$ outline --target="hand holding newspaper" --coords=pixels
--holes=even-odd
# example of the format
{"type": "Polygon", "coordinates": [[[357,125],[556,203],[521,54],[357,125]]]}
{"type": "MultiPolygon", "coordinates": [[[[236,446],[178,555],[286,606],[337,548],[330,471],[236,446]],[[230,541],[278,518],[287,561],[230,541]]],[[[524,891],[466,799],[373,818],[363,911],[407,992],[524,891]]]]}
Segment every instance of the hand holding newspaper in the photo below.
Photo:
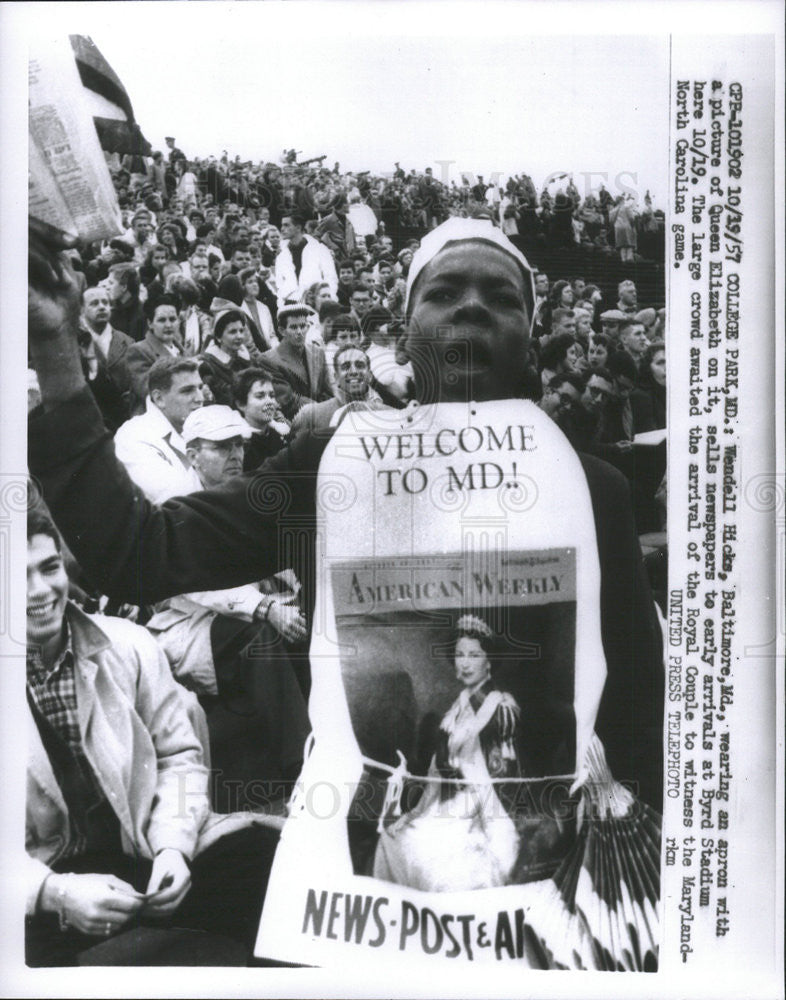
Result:
{"type": "Polygon", "coordinates": [[[29,66],[29,214],[34,218],[87,241],[105,239],[121,233],[119,209],[111,179],[85,97],[68,38],[64,36],[57,44],[49,40],[45,46],[31,46],[29,66]]]}

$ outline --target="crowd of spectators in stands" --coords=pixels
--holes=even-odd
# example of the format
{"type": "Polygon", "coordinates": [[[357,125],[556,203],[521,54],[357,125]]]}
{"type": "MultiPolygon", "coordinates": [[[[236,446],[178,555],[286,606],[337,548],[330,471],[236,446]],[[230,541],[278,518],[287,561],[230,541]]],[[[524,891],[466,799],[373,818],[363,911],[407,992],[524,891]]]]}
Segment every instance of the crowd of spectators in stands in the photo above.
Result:
{"type": "MultiPolygon", "coordinates": [[[[398,165],[387,177],[331,171],[319,163],[250,164],[222,157],[190,162],[170,138],[168,155],[111,164],[126,228],[121,236],[70,253],[82,287],[80,342],[83,371],[128,474],[153,504],[220,485],[231,477],[257,468],[302,432],[327,433],[346,405],[404,408],[413,397],[413,371],[403,351],[406,277],[421,234],[453,215],[488,218],[524,247],[543,241],[553,248],[584,244],[627,261],[656,250],[662,238],[662,213],[654,212],[648,198],[640,215],[623,195],[614,199],[603,189],[582,199],[569,177],[565,189],[538,194],[528,176],[512,177],[502,189],[479,180],[443,185],[429,169],[408,173],[398,165]]],[[[307,726],[307,628],[299,603],[300,582],[292,569],[243,588],[188,594],[133,612],[156,638],[176,678],[197,695],[206,713],[213,764],[225,781],[213,790],[212,805],[223,812],[271,803],[237,795],[255,776],[284,783],[296,777],[307,726]],[[261,654],[267,665],[263,681],[253,667],[261,654]]],[[[664,530],[665,444],[637,444],[637,436],[666,428],[665,310],[660,302],[640,303],[634,281],[623,280],[610,297],[575,273],[537,274],[528,367],[521,374],[521,395],[533,400],[558,424],[576,449],[605,459],[628,476],[639,534],[664,530]]],[[[29,405],[37,404],[35,373],[29,372],[29,405]]]]}
{"type": "MultiPolygon", "coordinates": [[[[386,177],[329,170],[319,162],[298,165],[294,151],[285,152],[283,165],[245,163],[226,157],[189,161],[170,138],[168,155],[110,161],[126,230],[114,239],[69,251],[81,287],[80,346],[83,372],[128,475],[153,504],[223,485],[230,478],[258,468],[303,432],[328,435],[346,406],[405,408],[414,396],[413,370],[404,350],[406,278],[421,235],[453,215],[488,219],[524,249],[542,244],[553,250],[579,245],[626,262],[661,253],[663,219],[647,198],[640,214],[625,196],[579,195],[571,179],[555,193],[537,191],[527,175],[511,177],[503,188],[474,179],[444,185],[428,167],[423,173],[396,168],[386,177]]],[[[307,626],[300,599],[302,583],[293,568],[244,587],[179,595],[152,607],[113,609],[133,616],[154,636],[175,678],[196,695],[205,713],[214,773],[222,778],[211,790],[211,806],[221,812],[272,807],[270,784],[291,782],[297,774],[308,727],[306,705],[309,689],[307,626]],[[254,795],[257,778],[267,782],[265,793],[254,795]]],[[[633,280],[622,280],[611,295],[567,268],[557,275],[536,271],[528,366],[521,372],[520,395],[536,402],[560,427],[575,448],[614,464],[630,481],[639,535],[665,529],[664,489],[666,404],[665,311],[660,302],[641,303],[633,280]]],[[[74,589],[89,588],[64,550],[74,589]]],[[[33,535],[48,551],[60,543],[44,530],[33,535]]],[[[29,371],[29,407],[39,402],[35,373],[29,371]]],[[[81,594],[88,608],[107,607],[99,594],[81,594]]]]}
{"type": "MultiPolygon", "coordinates": [[[[148,421],[164,426],[156,415],[168,409],[158,401],[186,376],[176,360],[195,359],[193,401],[242,408],[260,393],[273,391],[267,410],[256,408],[244,468],[253,469],[252,456],[267,457],[275,439],[282,444],[305,423],[324,423],[336,406],[358,398],[372,405],[404,406],[411,397],[411,369],[401,352],[406,277],[418,239],[402,233],[427,230],[454,213],[489,218],[521,246],[528,236],[558,245],[589,241],[600,250],[615,241],[620,255],[632,247],[657,215],[649,206],[636,217],[627,198],[612,199],[604,189],[582,200],[571,180],[552,197],[546,188],[538,197],[529,177],[511,177],[503,191],[482,182],[444,185],[427,169],[420,175],[399,166],[386,178],[328,170],[319,163],[297,165],[290,150],[283,165],[230,162],[227,156],[190,163],[170,138],[168,160],[157,152],[149,163],[128,156],[113,172],[127,227],[122,236],[88,248],[76,262],[83,280],[82,342],[85,372],[109,428],[118,432],[118,452],[136,469],[127,441],[148,421]],[[265,382],[244,383],[245,400],[238,399],[237,379],[252,368],[265,382]],[[348,379],[341,366],[353,368],[348,379]]],[[[540,402],[579,449],[597,454],[624,471],[633,485],[640,532],[663,527],[663,508],[655,499],[663,474],[663,460],[651,462],[653,452],[633,448],[636,435],[665,427],[665,321],[660,302],[640,304],[633,280],[622,280],[614,297],[574,274],[537,274],[529,371],[522,374],[522,393],[540,402]]],[[[137,475],[157,482],[156,501],[168,483],[191,475],[177,417],[155,459],[175,469],[137,475]],[[175,445],[181,458],[161,457],[175,445]]]]}

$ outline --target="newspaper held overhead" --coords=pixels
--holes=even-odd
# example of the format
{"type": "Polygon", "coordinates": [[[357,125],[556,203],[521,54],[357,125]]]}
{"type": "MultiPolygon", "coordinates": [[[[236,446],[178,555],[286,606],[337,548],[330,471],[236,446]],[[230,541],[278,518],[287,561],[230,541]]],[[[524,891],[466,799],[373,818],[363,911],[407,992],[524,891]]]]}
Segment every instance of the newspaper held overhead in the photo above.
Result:
{"type": "Polygon", "coordinates": [[[116,196],[68,40],[64,37],[56,43],[50,40],[39,48],[31,46],[29,68],[29,214],[39,220],[87,241],[106,239],[122,232],[116,196]]]}

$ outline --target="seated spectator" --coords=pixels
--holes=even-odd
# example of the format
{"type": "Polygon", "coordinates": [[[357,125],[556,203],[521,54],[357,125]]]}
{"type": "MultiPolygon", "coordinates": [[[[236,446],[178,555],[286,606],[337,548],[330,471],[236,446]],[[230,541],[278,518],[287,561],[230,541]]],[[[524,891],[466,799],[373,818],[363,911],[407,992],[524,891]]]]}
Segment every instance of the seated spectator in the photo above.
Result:
{"type": "Polygon", "coordinates": [[[180,335],[186,352],[190,357],[198,354],[205,348],[211,333],[212,324],[210,316],[200,308],[201,290],[193,280],[183,278],[178,282],[177,295],[180,305],[179,319],[180,325],[180,335]]]}
{"type": "Polygon", "coordinates": [[[612,345],[616,346],[618,342],[619,325],[627,318],[627,314],[617,309],[603,311],[599,317],[601,324],[601,331],[609,340],[612,345]]]}
{"type": "Polygon", "coordinates": [[[138,267],[144,264],[148,252],[157,242],[153,229],[151,212],[145,208],[140,208],[134,213],[131,224],[131,228],[124,234],[123,238],[133,249],[133,262],[138,267]]]}
{"type": "Polygon", "coordinates": [[[582,378],[583,388],[578,404],[573,406],[570,413],[564,416],[562,428],[577,451],[591,452],[596,441],[601,420],[606,407],[614,396],[614,377],[603,367],[591,369],[582,378]]]}
{"type": "Polygon", "coordinates": [[[555,282],[551,292],[551,304],[553,310],[559,309],[572,310],[575,300],[575,295],[570,283],[566,280],[562,279],[555,282]]]}
{"type": "Polygon", "coordinates": [[[267,306],[259,300],[260,288],[260,281],[256,271],[252,268],[247,268],[240,272],[239,277],[243,291],[243,299],[240,307],[247,317],[249,329],[255,346],[261,352],[271,349],[278,341],[272,316],[267,306]]]}
{"type": "Polygon", "coordinates": [[[212,340],[201,356],[201,360],[206,363],[209,373],[204,379],[210,386],[214,401],[228,406],[232,406],[235,376],[245,369],[251,366],[251,357],[245,343],[246,335],[246,324],[244,314],[236,309],[229,309],[221,313],[215,321],[212,340]]]}
{"type": "Polygon", "coordinates": [[[261,369],[252,367],[244,370],[236,377],[234,387],[234,404],[243,416],[251,431],[250,437],[245,443],[244,472],[253,471],[265,460],[278,452],[287,442],[290,430],[289,425],[277,419],[278,407],[272,381],[269,375],[261,369]]]}
{"type": "Polygon", "coordinates": [[[587,357],[589,368],[595,370],[605,367],[608,359],[610,346],[608,337],[603,334],[594,333],[590,339],[587,357]]]}
{"type": "Polygon", "coordinates": [[[139,269],[140,280],[147,288],[154,279],[161,276],[161,272],[164,265],[170,258],[169,250],[166,246],[159,244],[155,244],[150,247],[146,255],[145,260],[139,269]]]}
{"type": "Polygon", "coordinates": [[[316,344],[305,343],[310,324],[310,309],[302,305],[285,305],[278,313],[280,344],[260,357],[260,365],[271,374],[279,405],[286,419],[291,421],[295,414],[306,404],[330,399],[332,395],[326,367],[324,350],[316,344]]]}
{"type": "Polygon", "coordinates": [[[276,226],[272,225],[268,227],[261,250],[261,256],[262,264],[266,267],[271,269],[274,265],[277,257],[281,250],[281,234],[276,226]]]}
{"type": "Polygon", "coordinates": [[[146,323],[142,304],[139,297],[140,282],[137,269],[130,263],[120,263],[109,266],[106,286],[112,307],[110,321],[112,327],[124,333],[134,341],[139,342],[145,337],[146,323]]]}
{"type": "Polygon", "coordinates": [[[187,245],[183,226],[174,221],[171,221],[159,227],[157,235],[158,242],[168,248],[172,260],[178,261],[184,261],[187,257],[187,245]]]}
{"type": "Polygon", "coordinates": [[[592,325],[592,314],[590,310],[577,306],[574,311],[575,323],[575,335],[577,340],[588,347],[590,338],[593,332],[592,325]]]}
{"type": "Polygon", "coordinates": [[[574,337],[566,332],[552,336],[541,350],[540,355],[541,378],[544,389],[555,374],[575,373],[578,354],[577,345],[574,337]]]}
{"type": "Polygon", "coordinates": [[[640,428],[646,419],[646,409],[651,413],[653,429],[666,428],[666,354],[664,341],[655,341],[647,347],[639,367],[639,387],[631,396],[634,413],[634,425],[640,428]],[[642,395],[646,402],[642,405],[642,395]]]}
{"type": "Polygon", "coordinates": [[[156,276],[147,288],[147,298],[145,304],[145,308],[148,314],[150,309],[164,296],[176,292],[176,287],[183,274],[180,264],[176,261],[171,259],[162,264],[160,275],[156,276]]]}
{"type": "Polygon", "coordinates": [[[366,351],[375,387],[387,405],[399,406],[408,401],[414,376],[410,362],[404,365],[399,364],[396,357],[397,332],[393,322],[393,315],[381,307],[374,307],[366,316],[366,328],[370,343],[366,351]]]}
{"type": "Polygon", "coordinates": [[[134,344],[128,350],[127,360],[132,380],[132,414],[144,413],[146,397],[148,393],[147,375],[154,362],[162,357],[180,357],[185,355],[185,350],[180,339],[179,324],[178,301],[174,296],[165,294],[152,303],[146,303],[145,312],[149,320],[148,330],[144,340],[134,344]]]}
{"type": "Polygon", "coordinates": [[[555,422],[567,434],[570,429],[565,419],[579,403],[584,389],[583,380],[579,374],[566,372],[554,375],[544,388],[543,395],[538,404],[555,422]]]}
{"type": "MultiPolygon", "coordinates": [[[[544,339],[552,339],[559,336],[568,335],[575,337],[576,329],[576,322],[575,313],[572,309],[560,308],[553,309],[551,320],[551,330],[549,335],[544,339]]],[[[544,338],[541,338],[542,345],[544,338]]]]}
{"type": "Polygon", "coordinates": [[[192,249],[191,255],[188,260],[182,266],[183,275],[195,282],[198,282],[209,277],[209,259],[206,246],[202,243],[197,243],[192,249]]]}
{"type": "Polygon", "coordinates": [[[336,351],[345,346],[361,346],[362,338],[360,325],[350,313],[340,313],[331,320],[328,339],[325,344],[325,360],[328,372],[328,380],[333,394],[335,394],[336,387],[334,363],[336,351]]]}
{"type": "MultiPolygon", "coordinates": [[[[306,704],[284,643],[301,643],[306,637],[305,619],[297,603],[300,586],[291,569],[269,580],[218,591],[185,594],[162,602],[148,625],[165,652],[176,679],[198,696],[206,712],[214,779],[212,792],[214,808],[223,812],[260,807],[288,793],[301,765],[304,741],[308,731],[306,704]]],[[[222,405],[210,405],[193,412],[182,427],[188,455],[204,490],[219,487],[241,473],[248,426],[237,412],[222,405]]]]}
{"type": "Polygon", "coordinates": [[[643,325],[631,317],[620,322],[618,328],[619,348],[628,354],[635,364],[638,378],[638,367],[644,355],[649,344],[643,325]]]}
{"type": "Polygon", "coordinates": [[[321,305],[319,309],[318,316],[320,331],[320,338],[322,345],[326,348],[331,339],[333,322],[341,315],[345,315],[347,311],[338,302],[331,300],[326,300],[321,305]]]}
{"type": "Polygon", "coordinates": [[[584,289],[581,295],[581,302],[587,303],[591,306],[592,312],[592,321],[593,329],[598,330],[600,325],[599,315],[602,298],[602,294],[598,286],[594,284],[587,284],[584,289]]]}
{"type": "Polygon", "coordinates": [[[86,289],[82,295],[82,306],[80,326],[80,338],[86,378],[104,418],[105,425],[113,433],[130,415],[132,380],[128,364],[128,350],[134,343],[132,339],[120,331],[113,329],[109,320],[111,310],[108,293],[101,287],[86,289]]]}
{"type": "Polygon", "coordinates": [[[350,297],[350,314],[356,321],[362,331],[364,318],[374,303],[373,302],[371,292],[367,286],[360,281],[356,281],[350,297]]]}
{"type": "Polygon", "coordinates": [[[357,239],[361,242],[370,243],[377,231],[378,221],[374,211],[364,201],[360,193],[356,193],[349,200],[348,218],[354,230],[357,239]]]}
{"type": "Polygon", "coordinates": [[[637,323],[641,323],[644,328],[648,341],[656,339],[653,335],[658,323],[658,312],[653,308],[647,308],[638,311],[633,317],[637,323]]]}
{"type": "Polygon", "coordinates": [[[148,925],[198,928],[239,940],[250,960],[277,836],[272,829],[252,824],[250,814],[224,821],[224,837],[216,830],[207,795],[208,775],[199,738],[189,717],[185,692],[174,681],[164,655],[146,630],[122,619],[89,616],[68,600],[68,583],[57,530],[48,518],[33,511],[28,520],[27,577],[27,695],[32,726],[27,777],[27,916],[25,926],[26,962],[32,967],[77,965],[79,953],[127,929],[148,925]]]}
{"type": "Polygon", "coordinates": [[[539,271],[534,274],[535,290],[535,300],[533,314],[531,336],[533,340],[541,340],[543,336],[547,336],[551,330],[551,319],[552,309],[549,290],[549,280],[547,274],[539,271]]]}
{"type": "Polygon", "coordinates": [[[125,467],[130,477],[152,503],[160,504],[171,497],[191,492],[199,488],[199,481],[186,454],[185,444],[180,435],[186,417],[203,403],[202,382],[195,359],[166,357],[156,360],[147,375],[148,394],[144,413],[131,418],[118,429],[114,441],[116,457],[125,467]]]}
{"type": "Polygon", "coordinates": [[[224,262],[219,256],[211,252],[208,254],[208,272],[211,279],[217,285],[223,275],[224,262]]]}
{"type": "Polygon", "coordinates": [[[633,439],[636,433],[652,429],[652,415],[643,404],[639,409],[640,427],[635,425],[631,397],[636,385],[637,370],[633,361],[623,350],[610,354],[606,369],[613,379],[613,394],[602,410],[597,432],[590,452],[614,465],[633,483],[635,479],[635,458],[633,452],[633,439]]]}
{"type": "Polygon", "coordinates": [[[368,409],[379,409],[384,405],[378,393],[371,388],[371,373],[368,359],[364,351],[358,346],[347,345],[338,349],[334,358],[336,393],[334,398],[322,402],[308,404],[298,411],[292,423],[292,433],[296,434],[305,428],[314,433],[326,432],[331,426],[334,416],[338,410],[349,403],[362,404],[368,409]]]}
{"type": "Polygon", "coordinates": [[[573,362],[574,371],[581,376],[589,367],[585,346],[588,342],[586,338],[583,342],[576,338],[573,362]]]}
{"type": "Polygon", "coordinates": [[[330,285],[326,282],[314,282],[307,290],[304,297],[304,303],[312,308],[318,316],[322,304],[326,302],[332,302],[338,304],[334,298],[330,285]]]}
{"type": "Polygon", "coordinates": [[[338,268],[338,281],[336,295],[337,301],[348,311],[351,307],[350,298],[355,286],[355,272],[351,261],[345,260],[339,263],[338,268]]]}
{"type": "Polygon", "coordinates": [[[629,279],[621,281],[618,285],[618,299],[616,307],[619,311],[627,315],[631,315],[636,313],[638,309],[637,300],[637,291],[635,283],[629,279]]]}

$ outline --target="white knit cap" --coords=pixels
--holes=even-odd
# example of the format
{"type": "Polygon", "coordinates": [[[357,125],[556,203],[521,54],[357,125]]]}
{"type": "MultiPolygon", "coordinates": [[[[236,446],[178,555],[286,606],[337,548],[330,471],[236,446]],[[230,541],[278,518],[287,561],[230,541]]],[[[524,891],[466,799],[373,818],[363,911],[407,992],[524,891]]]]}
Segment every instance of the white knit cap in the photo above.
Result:
{"type": "Polygon", "coordinates": [[[532,269],[521,251],[489,219],[466,219],[457,217],[449,219],[423,237],[419,248],[415,253],[409,269],[407,281],[405,314],[408,318],[411,307],[411,293],[419,275],[429,262],[448,245],[469,240],[480,240],[491,243],[514,258],[524,274],[525,284],[525,293],[529,313],[531,318],[534,299],[534,281],[532,269]]]}

